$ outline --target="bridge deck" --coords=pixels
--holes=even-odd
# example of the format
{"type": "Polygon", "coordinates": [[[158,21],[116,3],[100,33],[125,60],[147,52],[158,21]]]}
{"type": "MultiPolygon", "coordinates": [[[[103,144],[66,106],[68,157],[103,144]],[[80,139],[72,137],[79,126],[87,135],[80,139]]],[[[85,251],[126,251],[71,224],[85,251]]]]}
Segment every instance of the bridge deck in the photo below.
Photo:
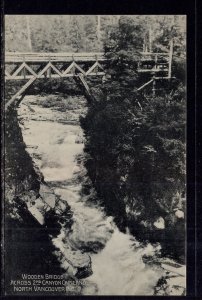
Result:
{"type": "Polygon", "coordinates": [[[73,60],[79,62],[94,61],[98,60],[101,61],[106,60],[104,56],[104,53],[28,53],[12,52],[8,52],[6,53],[5,54],[5,63],[9,64],[20,62],[29,62],[33,63],[48,62],[50,61],[55,62],[72,62],[73,60]]]}
{"type": "MultiPolygon", "coordinates": [[[[25,53],[17,52],[6,52],[5,55],[5,63],[10,64],[8,63],[25,62],[46,62],[51,61],[58,62],[73,61],[71,60],[78,61],[95,61],[97,60],[102,61],[106,60],[104,53],[100,52],[92,53],[68,53],[70,52],[62,53],[52,53],[54,52],[49,53],[45,52],[46,53],[38,53],[40,52],[33,53],[29,52],[25,53]]],[[[157,61],[160,59],[168,57],[168,53],[161,53],[145,52],[141,52],[141,57],[142,55],[141,61],[151,60],[152,61],[157,61]]]]}

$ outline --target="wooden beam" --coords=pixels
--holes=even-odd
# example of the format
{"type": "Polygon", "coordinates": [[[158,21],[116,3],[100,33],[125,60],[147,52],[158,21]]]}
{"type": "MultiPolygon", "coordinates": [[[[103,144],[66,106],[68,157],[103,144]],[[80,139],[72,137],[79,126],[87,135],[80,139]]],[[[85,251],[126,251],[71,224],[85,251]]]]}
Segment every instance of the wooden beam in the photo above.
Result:
{"type": "Polygon", "coordinates": [[[25,67],[33,76],[37,76],[37,74],[30,68],[32,67],[29,67],[25,62],[25,67]]]}
{"type": "Polygon", "coordinates": [[[106,60],[105,56],[104,58],[104,53],[99,52],[93,53],[94,52],[86,53],[30,53],[10,52],[6,52],[5,55],[5,63],[24,62],[22,61],[31,62],[36,62],[34,63],[41,62],[47,62],[51,61],[62,62],[71,62],[72,60],[72,55],[74,55],[74,60],[77,62],[82,61],[80,62],[96,61],[95,55],[99,59],[97,60],[102,61],[106,60]]]}
{"type": "Polygon", "coordinates": [[[51,68],[61,77],[62,77],[62,73],[50,62],[50,68],[51,68]]]}
{"type": "Polygon", "coordinates": [[[97,66],[99,68],[103,71],[104,71],[104,69],[100,64],[99,62],[94,62],[96,63],[92,65],[94,66],[90,67],[90,69],[85,73],[86,77],[88,75],[97,74],[102,73],[98,71],[94,73],[93,72],[97,66]]]}
{"type": "Polygon", "coordinates": [[[5,70],[5,76],[8,77],[4,79],[12,79],[12,76],[7,72],[9,71],[5,70]]]}
{"type": "MultiPolygon", "coordinates": [[[[74,60],[77,62],[85,62],[96,61],[96,56],[98,61],[104,61],[108,60],[105,57],[103,52],[77,53],[66,53],[68,52],[62,53],[38,53],[34,52],[30,53],[10,52],[6,52],[5,55],[5,63],[12,64],[12,63],[21,62],[30,62],[34,63],[41,62],[47,62],[51,61],[62,62],[71,62],[72,60],[72,55],[74,55],[74,60]]],[[[146,51],[148,52],[140,52],[141,56],[143,57],[159,55],[158,56],[168,57],[170,53],[164,52],[150,52],[146,51]]]]}
{"type": "Polygon", "coordinates": [[[64,76],[64,75],[68,74],[74,66],[74,62],[72,62],[62,74],[63,78],[64,76]]]}
{"type": "Polygon", "coordinates": [[[172,76],[172,65],[173,51],[173,37],[170,42],[170,48],[169,59],[168,76],[170,79],[172,76]]]}
{"type": "Polygon", "coordinates": [[[86,73],[86,75],[90,74],[96,67],[98,64],[96,61],[91,68],[90,66],[90,68],[86,73]]]}
{"type": "Polygon", "coordinates": [[[17,97],[21,96],[23,92],[25,92],[29,86],[33,84],[33,82],[37,79],[36,77],[32,77],[17,93],[5,104],[5,110],[6,110],[14,103],[17,98],[17,97]]]}
{"type": "Polygon", "coordinates": [[[84,78],[83,74],[78,74],[78,78],[79,78],[86,91],[89,96],[91,96],[90,89],[87,83],[84,78]]]}
{"type": "Polygon", "coordinates": [[[25,63],[23,62],[11,76],[14,80],[15,78],[15,77],[19,74],[22,69],[23,71],[24,66],[25,68],[25,63]]]}
{"type": "Polygon", "coordinates": [[[5,110],[7,110],[9,106],[13,104],[18,97],[22,95],[22,93],[26,92],[27,88],[31,86],[29,85],[32,85],[36,79],[41,77],[48,69],[51,66],[49,62],[38,75],[39,76],[30,78],[30,80],[15,94],[5,105],[5,110]]]}
{"type": "Polygon", "coordinates": [[[156,93],[156,81],[154,77],[153,79],[153,85],[152,89],[153,97],[155,97],[156,93]]]}
{"type": "Polygon", "coordinates": [[[51,65],[50,66],[50,61],[42,70],[37,76],[37,78],[41,78],[42,76],[42,74],[43,76],[45,72],[49,69],[51,65]]]}
{"type": "Polygon", "coordinates": [[[164,69],[157,69],[153,68],[151,69],[138,69],[137,71],[140,73],[157,73],[166,72],[167,73],[168,72],[168,68],[164,69]]]}
{"type": "Polygon", "coordinates": [[[76,69],[80,71],[83,75],[86,75],[86,72],[75,62],[74,61],[74,65],[76,69]]]}
{"type": "Polygon", "coordinates": [[[137,89],[139,92],[141,90],[153,82],[154,79],[151,79],[151,80],[147,82],[137,89]]]}

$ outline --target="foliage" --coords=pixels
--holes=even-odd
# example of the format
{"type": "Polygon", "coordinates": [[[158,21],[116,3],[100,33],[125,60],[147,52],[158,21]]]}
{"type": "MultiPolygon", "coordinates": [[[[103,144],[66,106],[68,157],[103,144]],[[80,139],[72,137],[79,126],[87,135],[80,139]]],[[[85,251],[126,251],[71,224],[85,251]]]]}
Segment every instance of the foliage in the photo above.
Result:
{"type": "MultiPolygon", "coordinates": [[[[116,27],[119,21],[123,23],[124,19],[130,19],[130,22],[137,26],[141,26],[142,32],[142,37],[138,42],[144,41],[149,51],[149,40],[151,40],[152,51],[168,51],[169,36],[171,31],[171,25],[175,17],[175,28],[174,32],[175,38],[175,48],[182,54],[181,50],[185,51],[185,16],[168,16],[160,15],[156,16],[140,15],[127,16],[109,15],[103,15],[99,16],[93,15],[28,15],[7,15],[5,18],[5,51],[14,51],[25,52],[29,51],[36,52],[68,52],[103,51],[106,36],[116,27]],[[32,49],[30,49],[29,38],[30,39],[32,49]],[[98,17],[100,21],[100,26],[98,26],[98,17]],[[147,34],[151,28],[151,35],[147,34]]],[[[132,30],[130,33],[125,31],[122,36],[122,46],[124,46],[125,38],[129,38],[129,36],[136,33],[132,30]]],[[[140,43],[141,50],[143,50],[143,44],[140,43]]],[[[126,26],[125,30],[131,30],[126,26]]],[[[112,43],[112,34],[111,36],[111,41],[112,43]]],[[[126,50],[124,47],[121,48],[126,50]]]]}
{"type": "Polygon", "coordinates": [[[33,52],[73,52],[98,51],[102,50],[102,43],[107,24],[108,25],[113,24],[116,20],[116,16],[101,16],[101,21],[100,32],[98,35],[97,18],[99,16],[87,15],[80,16],[76,15],[46,15],[48,16],[38,15],[29,16],[21,15],[9,15],[5,17],[5,47],[6,51],[33,52]],[[32,49],[30,49],[28,41],[28,24],[29,26],[32,49]],[[101,43],[98,43],[98,36],[101,36],[101,43]]]}
{"type": "Polygon", "coordinates": [[[174,82],[167,83],[167,88],[159,95],[147,97],[137,92],[139,79],[136,62],[140,51],[146,29],[139,24],[133,19],[124,17],[119,20],[119,26],[111,29],[105,43],[105,55],[111,59],[107,66],[107,78],[103,84],[97,86],[95,103],[90,105],[86,118],[81,120],[87,139],[85,150],[89,158],[86,163],[89,174],[99,194],[105,203],[107,211],[114,215],[115,219],[123,230],[130,220],[147,220],[154,221],[156,217],[161,216],[166,217],[174,208],[173,200],[177,192],[181,194],[185,188],[185,93],[183,83],[179,78],[174,82]]]}

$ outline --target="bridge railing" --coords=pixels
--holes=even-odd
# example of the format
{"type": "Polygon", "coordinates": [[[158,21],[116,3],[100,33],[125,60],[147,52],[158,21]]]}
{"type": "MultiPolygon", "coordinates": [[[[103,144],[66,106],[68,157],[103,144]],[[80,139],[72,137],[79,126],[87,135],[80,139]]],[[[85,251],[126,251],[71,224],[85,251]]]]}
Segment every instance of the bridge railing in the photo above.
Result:
{"type": "MultiPolygon", "coordinates": [[[[104,76],[105,61],[107,60],[103,52],[89,53],[46,53],[33,53],[29,52],[25,53],[17,52],[5,52],[5,80],[22,79],[29,79],[33,77],[41,78],[56,77],[72,77],[79,73],[81,73],[86,76],[104,76]]],[[[138,63],[139,64],[138,71],[156,74],[164,74],[165,77],[168,72],[169,66],[169,53],[164,53],[142,52],[141,57],[138,63]]]]}
{"type": "MultiPolygon", "coordinates": [[[[23,53],[19,52],[6,52],[5,55],[5,63],[21,62],[25,61],[27,62],[56,61],[62,61],[60,62],[76,60],[77,61],[89,61],[102,60],[106,60],[106,59],[103,52],[99,52],[95,53],[96,52],[86,53],[87,52],[79,53],[68,53],[70,52],[55,53],[51,52],[51,53],[46,52],[44,53],[34,52],[36,53],[27,52],[23,53]]],[[[141,52],[141,61],[150,60],[159,61],[157,60],[166,59],[167,56],[168,58],[168,53],[161,53],[145,52],[141,52]]]]}
{"type": "Polygon", "coordinates": [[[100,61],[106,60],[103,53],[97,52],[99,53],[46,53],[28,53],[30,52],[25,53],[15,52],[6,52],[5,55],[5,63],[10,64],[8,63],[27,62],[33,62],[31,63],[38,62],[47,62],[51,61],[56,62],[65,62],[65,61],[69,62],[73,61],[73,60],[78,62],[93,61],[99,60],[100,61]]]}

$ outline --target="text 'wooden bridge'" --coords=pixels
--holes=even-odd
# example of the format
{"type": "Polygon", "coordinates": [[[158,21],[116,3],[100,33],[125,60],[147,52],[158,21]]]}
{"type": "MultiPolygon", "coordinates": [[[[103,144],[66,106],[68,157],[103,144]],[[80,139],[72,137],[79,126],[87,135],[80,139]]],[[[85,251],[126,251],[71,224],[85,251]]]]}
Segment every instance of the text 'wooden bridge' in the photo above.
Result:
{"type": "MultiPolygon", "coordinates": [[[[107,61],[103,53],[22,53],[14,52],[14,53],[5,53],[5,81],[16,80],[28,80],[24,86],[5,104],[5,109],[6,109],[18,99],[24,95],[29,87],[34,83],[36,79],[45,78],[59,78],[78,77],[86,90],[89,94],[89,88],[85,80],[85,77],[94,76],[105,76],[105,65],[107,61]]],[[[160,53],[142,52],[140,61],[138,63],[138,73],[146,73],[150,74],[156,78],[171,78],[171,64],[172,58],[169,53],[160,53]]],[[[151,80],[138,89],[142,89],[147,85],[151,83],[153,79],[151,80]]]]}

